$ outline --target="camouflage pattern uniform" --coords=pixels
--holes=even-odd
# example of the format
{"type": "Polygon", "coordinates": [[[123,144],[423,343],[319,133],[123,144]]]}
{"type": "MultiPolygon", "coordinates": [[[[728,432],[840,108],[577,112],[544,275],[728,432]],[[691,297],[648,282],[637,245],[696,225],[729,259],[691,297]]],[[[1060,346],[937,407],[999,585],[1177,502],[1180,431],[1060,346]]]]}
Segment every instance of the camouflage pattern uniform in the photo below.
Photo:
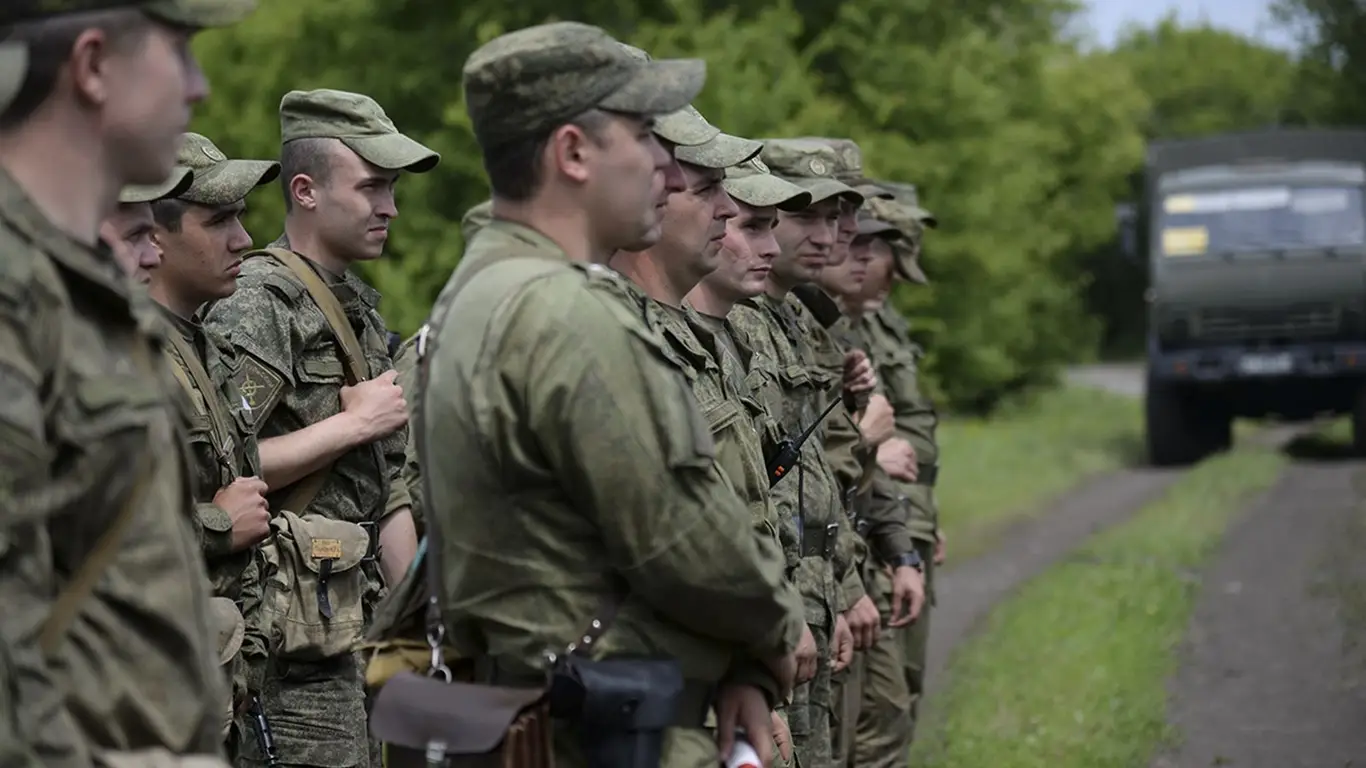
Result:
{"type": "MultiPolygon", "coordinates": [[[[310,297],[303,283],[275,257],[258,251],[244,259],[236,293],[209,308],[205,326],[231,339],[238,365],[230,376],[249,406],[249,426],[261,440],[291,433],[339,413],[339,391],[346,383],[341,351],[321,309],[310,297]]],[[[362,664],[356,656],[344,655],[322,661],[283,659],[273,650],[262,698],[284,764],[341,768],[370,764],[362,664]]],[[[430,170],[439,158],[434,152],[399,133],[376,102],[364,96],[331,90],[286,93],[280,107],[282,142],[303,138],[336,138],[371,164],[387,169],[430,170]]],[[[409,493],[401,475],[406,434],[406,428],[374,443],[351,450],[339,458],[307,508],[288,511],[370,526],[372,538],[384,517],[410,505],[409,493]]],[[[391,368],[387,330],[378,311],[379,293],[351,272],[336,276],[308,262],[337,297],[363,348],[364,364],[372,378],[391,368]]],[[[370,611],[383,593],[382,577],[374,561],[364,563],[372,586],[365,607],[370,611]]],[[[272,511],[286,508],[294,486],[272,490],[268,498],[272,511]]],[[[244,751],[257,761],[254,744],[244,751]]],[[[290,247],[283,237],[271,247],[290,247]]]]}
{"type": "MultiPolygon", "coordinates": [[[[172,447],[180,441],[170,373],[159,363],[164,342],[149,304],[132,290],[105,247],[93,248],[54,226],[9,174],[0,177],[0,391],[0,600],[7,608],[0,645],[6,673],[0,691],[0,755],[5,765],[86,766],[220,766],[222,682],[214,663],[206,579],[191,527],[187,458],[172,447]],[[39,646],[40,632],[57,595],[116,520],[128,520],[117,550],[49,658],[39,646]]],[[[232,23],[251,10],[252,2],[137,2],[102,0],[100,8],[141,5],[156,18],[190,26],[232,23]]],[[[94,0],[17,1],[0,7],[0,26],[91,9],[94,0]]],[[[8,103],[22,82],[27,53],[16,43],[0,43],[0,102],[8,103]]]]}
{"type": "MultiPolygon", "coordinates": [[[[858,541],[845,516],[840,487],[824,447],[826,420],[803,448],[796,473],[778,486],[784,490],[774,498],[780,505],[790,504],[779,516],[798,520],[800,563],[794,576],[805,601],[806,619],[818,646],[819,662],[816,677],[795,691],[789,721],[799,764],[806,766],[825,766],[831,761],[831,638],[837,616],[864,595],[855,569],[851,568],[858,541]]],[[[840,389],[841,380],[822,368],[811,345],[810,317],[801,304],[791,297],[778,299],[765,295],[737,304],[729,317],[752,343],[755,354],[751,372],[755,387],[776,419],[782,436],[795,435],[814,423],[840,389]]],[[[810,192],[815,203],[837,195],[853,195],[853,190],[829,176],[787,176],[769,162],[770,146],[766,142],[763,161],[779,176],[810,192]]],[[[833,153],[827,148],[804,159],[819,169],[834,166],[833,153]]]]}
{"type": "MultiPolygon", "coordinates": [[[[526,226],[496,219],[477,233],[433,311],[429,384],[423,402],[428,521],[456,534],[433,541],[444,571],[438,593],[452,642],[465,654],[485,654],[500,667],[539,669],[545,652],[574,640],[625,577],[628,590],[596,652],[674,657],[694,690],[709,689],[726,679],[755,685],[775,695],[772,677],[757,660],[793,651],[801,628],[796,596],[782,581],[782,561],[772,541],[755,532],[749,513],[718,470],[714,442],[665,341],[619,299],[618,276],[603,266],[572,262],[554,242],[526,226]]],[[[471,55],[463,74],[468,110],[481,144],[546,131],[595,106],[636,114],[662,114],[682,107],[700,90],[705,72],[702,62],[640,62],[597,28],[566,22],[528,28],[496,39],[471,55]]],[[[718,759],[714,742],[700,727],[704,712],[689,710],[666,736],[662,766],[714,766],[718,759]]],[[[584,765],[572,727],[556,730],[555,759],[562,766],[584,765]]]]}
{"type": "MultiPolygon", "coordinates": [[[[190,450],[196,477],[196,513],[200,542],[216,597],[226,598],[238,607],[244,625],[239,641],[241,654],[229,654],[224,663],[239,673],[232,676],[233,700],[239,705],[247,696],[260,693],[266,665],[268,639],[259,619],[262,596],[262,566],[257,545],[235,553],[232,548],[232,521],[227,512],[213,503],[214,495],[240,477],[262,477],[256,436],[249,426],[249,405],[233,381],[239,367],[233,347],[219,334],[207,331],[195,318],[182,318],[163,306],[161,313],[181,343],[172,343],[165,349],[186,397],[190,450]],[[214,389],[203,392],[199,381],[207,381],[214,389]]],[[[174,198],[193,205],[224,206],[243,200],[251,190],[275,180],[281,168],[275,161],[230,160],[204,135],[189,133],[184,135],[176,163],[193,171],[192,184],[174,198]]],[[[227,746],[230,758],[240,750],[240,742],[253,738],[244,722],[227,746]]]]}
{"type": "MultiPolygon", "coordinates": [[[[933,488],[938,475],[939,453],[935,434],[938,420],[934,404],[918,385],[917,361],[923,352],[910,338],[909,323],[888,303],[858,319],[857,329],[865,341],[895,414],[898,435],[913,445],[919,466],[917,483],[899,485],[910,501],[918,550],[924,562],[927,599],[919,619],[905,632],[903,657],[913,738],[918,706],[926,688],[924,678],[931,611],[935,600],[933,588],[933,554],[939,514],[933,488]]],[[[928,282],[916,259],[922,229],[938,225],[933,215],[919,207],[912,187],[876,182],[896,193],[896,201],[872,201],[868,209],[877,219],[895,226],[907,236],[894,242],[894,278],[916,284],[928,282]]],[[[875,724],[860,723],[860,742],[878,744],[875,724]]]]}

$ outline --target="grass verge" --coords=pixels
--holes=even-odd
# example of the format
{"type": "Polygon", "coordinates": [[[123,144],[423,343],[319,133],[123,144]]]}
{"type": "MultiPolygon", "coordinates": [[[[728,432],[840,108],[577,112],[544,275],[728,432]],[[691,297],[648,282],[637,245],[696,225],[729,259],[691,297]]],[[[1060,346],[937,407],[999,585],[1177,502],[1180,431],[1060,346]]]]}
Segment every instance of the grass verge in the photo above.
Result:
{"type": "Polygon", "coordinates": [[[1145,765],[1170,736],[1165,716],[1167,678],[1176,670],[1176,652],[1186,630],[1199,584],[1198,570],[1249,496],[1272,485],[1286,459],[1270,448],[1247,448],[1215,457],[1198,466],[1130,522],[1099,535],[1067,560],[1048,570],[995,610],[987,627],[953,656],[951,682],[914,751],[912,764],[929,768],[979,768],[984,765],[1017,768],[1080,768],[1145,765]]]}
{"type": "Polygon", "coordinates": [[[989,549],[1008,525],[1037,511],[1048,499],[1070,489],[1087,476],[1136,463],[1142,459],[1142,413],[1140,400],[1091,389],[1067,387],[1046,392],[985,419],[946,419],[938,431],[945,470],[936,487],[941,519],[952,558],[965,558],[989,549]]]}

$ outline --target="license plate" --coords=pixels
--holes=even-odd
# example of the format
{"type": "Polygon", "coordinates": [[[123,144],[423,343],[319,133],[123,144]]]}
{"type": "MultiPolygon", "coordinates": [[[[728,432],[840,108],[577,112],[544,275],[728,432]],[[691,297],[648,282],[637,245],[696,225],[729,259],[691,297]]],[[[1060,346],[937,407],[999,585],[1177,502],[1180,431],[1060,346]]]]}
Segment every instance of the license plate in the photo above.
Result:
{"type": "Polygon", "coordinates": [[[1277,354],[1255,354],[1242,356],[1239,361],[1239,370],[1243,375],[1260,376],[1278,375],[1291,372],[1293,368],[1293,359],[1289,353],[1281,353],[1277,354]]]}

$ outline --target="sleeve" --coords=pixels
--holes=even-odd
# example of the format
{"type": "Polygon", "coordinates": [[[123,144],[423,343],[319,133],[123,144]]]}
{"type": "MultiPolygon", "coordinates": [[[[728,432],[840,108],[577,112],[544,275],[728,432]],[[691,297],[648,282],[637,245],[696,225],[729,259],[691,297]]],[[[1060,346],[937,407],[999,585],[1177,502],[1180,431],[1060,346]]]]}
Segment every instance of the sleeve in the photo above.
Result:
{"type": "Polygon", "coordinates": [[[666,343],[594,293],[575,286],[559,303],[537,294],[537,307],[522,307],[533,321],[515,324],[505,338],[534,338],[534,345],[507,344],[516,359],[514,380],[524,384],[532,430],[541,437],[548,460],[564,484],[568,495],[596,516],[615,566],[637,593],[663,615],[763,658],[793,651],[803,614],[797,594],[783,578],[785,561],[776,541],[757,532],[744,502],[728,486],[714,462],[714,447],[708,428],[680,371],[669,363],[661,346],[666,343]]]}
{"type": "Polygon", "coordinates": [[[302,347],[302,339],[296,323],[293,305],[300,298],[295,287],[283,279],[272,275],[250,274],[239,279],[239,286],[232,296],[214,303],[204,319],[205,326],[230,343],[237,360],[237,370],[231,374],[233,383],[246,403],[247,422],[261,438],[267,438],[260,431],[287,390],[295,386],[294,366],[296,351],[302,347]]]}
{"type": "Polygon", "coordinates": [[[241,648],[243,684],[248,695],[259,694],[263,689],[269,646],[269,634],[263,609],[265,560],[258,549],[253,550],[252,560],[244,571],[242,579],[241,608],[244,620],[244,636],[241,648]]]}
{"type": "Polygon", "coordinates": [[[7,650],[13,672],[14,722],[44,766],[83,766],[91,763],[85,743],[64,703],[65,692],[51,676],[39,645],[40,634],[57,590],[51,552],[44,488],[31,486],[47,479],[51,448],[47,442],[41,387],[43,377],[40,361],[56,354],[39,348],[30,332],[59,327],[57,319],[38,317],[22,301],[0,294],[0,602],[5,608],[5,620],[0,623],[0,644],[7,650]]]}
{"type": "MultiPolygon", "coordinates": [[[[417,452],[415,421],[415,411],[422,395],[418,389],[416,340],[415,336],[405,341],[400,347],[394,359],[394,366],[397,373],[397,383],[403,390],[408,406],[410,420],[406,435],[404,450],[398,475],[401,480],[419,538],[424,534],[421,488],[421,475],[417,452]]],[[[390,504],[386,509],[386,515],[398,507],[393,505],[394,497],[391,493],[390,504]]]]}
{"type": "Polygon", "coordinates": [[[895,557],[913,551],[916,538],[909,525],[910,511],[909,501],[900,496],[890,478],[879,469],[871,492],[872,496],[865,517],[868,523],[867,540],[874,553],[885,562],[895,557]]]}
{"type": "Polygon", "coordinates": [[[212,502],[196,503],[195,515],[196,525],[201,550],[206,558],[218,557],[232,552],[232,520],[227,512],[212,502]]]}

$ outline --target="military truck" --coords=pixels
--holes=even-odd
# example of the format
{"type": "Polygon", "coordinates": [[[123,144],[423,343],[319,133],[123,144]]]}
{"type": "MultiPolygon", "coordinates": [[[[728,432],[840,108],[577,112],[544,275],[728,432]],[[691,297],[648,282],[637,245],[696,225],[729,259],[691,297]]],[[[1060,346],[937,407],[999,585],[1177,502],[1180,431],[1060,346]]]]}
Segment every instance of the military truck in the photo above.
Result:
{"type": "Polygon", "coordinates": [[[1141,200],[1132,211],[1130,241],[1149,262],[1147,345],[1146,441],[1151,462],[1160,466],[1193,463],[1231,444],[1231,419],[1273,417],[1292,422],[1327,414],[1351,414],[1357,447],[1366,446],[1366,164],[1366,130],[1275,129],[1190,140],[1155,142],[1148,148],[1141,200]]]}

